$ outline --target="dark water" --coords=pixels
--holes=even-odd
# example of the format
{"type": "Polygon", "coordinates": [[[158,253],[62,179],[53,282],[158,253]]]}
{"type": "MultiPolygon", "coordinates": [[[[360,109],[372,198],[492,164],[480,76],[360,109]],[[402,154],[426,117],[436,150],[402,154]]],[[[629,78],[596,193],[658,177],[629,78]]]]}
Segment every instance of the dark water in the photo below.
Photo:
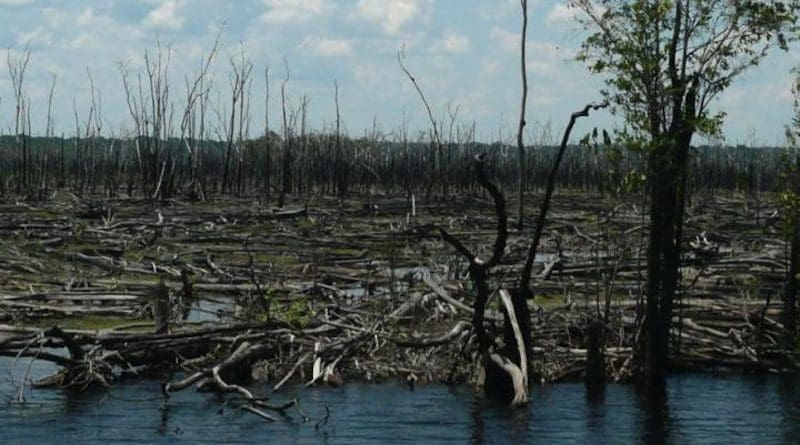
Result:
{"type": "MultiPolygon", "coordinates": [[[[288,418],[270,424],[250,413],[238,410],[233,402],[226,404],[215,396],[188,389],[173,396],[163,410],[158,381],[146,380],[130,381],[115,387],[110,393],[101,390],[78,393],[49,390],[27,390],[25,406],[7,402],[14,395],[8,359],[0,358],[0,443],[306,443],[310,444],[437,443],[487,443],[510,444],[537,443],[617,444],[638,443],[699,443],[744,444],[800,443],[800,377],[679,375],[670,378],[665,399],[649,401],[628,385],[609,385],[603,394],[588,396],[583,384],[556,384],[534,388],[532,404],[526,409],[515,411],[475,396],[469,388],[432,385],[410,390],[403,384],[348,384],[340,388],[287,388],[286,392],[275,396],[275,402],[297,396],[312,420],[304,424],[293,410],[288,418]],[[315,423],[325,414],[325,404],[331,408],[328,423],[315,428],[315,423]]],[[[31,375],[42,376],[50,366],[35,364],[31,375]]],[[[26,362],[17,364],[16,380],[24,373],[26,362]]]]}

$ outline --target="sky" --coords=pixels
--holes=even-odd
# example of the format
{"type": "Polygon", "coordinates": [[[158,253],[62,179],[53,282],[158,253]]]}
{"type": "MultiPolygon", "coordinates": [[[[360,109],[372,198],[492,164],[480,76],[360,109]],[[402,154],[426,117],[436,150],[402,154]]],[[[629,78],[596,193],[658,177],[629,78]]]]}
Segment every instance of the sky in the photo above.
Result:
{"type": "MultiPolygon", "coordinates": [[[[169,75],[174,108],[181,110],[186,91],[185,78],[195,74],[224,22],[220,52],[212,71],[217,92],[211,98],[220,114],[230,105],[231,59],[244,54],[254,63],[251,96],[251,136],[263,134],[265,92],[264,69],[270,69],[270,114],[273,126],[278,123],[280,83],[285,76],[284,57],[291,73],[285,93],[295,108],[305,96],[308,101],[308,127],[318,130],[330,128],[335,119],[334,83],[338,84],[341,115],[344,127],[351,136],[361,136],[376,129],[390,136],[404,126],[412,136],[429,128],[427,115],[413,87],[397,63],[397,52],[403,48],[405,64],[420,84],[436,117],[442,119],[453,113],[462,124],[475,123],[478,139],[512,141],[520,106],[519,38],[521,22],[519,0],[0,0],[0,121],[0,129],[7,134],[13,130],[13,91],[7,65],[7,51],[17,54],[29,44],[32,56],[23,84],[30,103],[33,134],[43,133],[46,124],[47,96],[54,75],[57,79],[53,97],[53,115],[56,131],[74,132],[75,109],[83,121],[90,107],[89,74],[94,84],[103,120],[103,133],[126,134],[132,128],[122,84],[120,63],[133,73],[144,73],[144,51],[154,52],[158,41],[172,53],[169,75]]],[[[527,63],[530,86],[527,143],[551,142],[558,138],[571,113],[588,103],[600,101],[601,78],[594,77],[574,57],[582,36],[570,10],[559,0],[530,0],[527,63]]],[[[743,76],[715,103],[715,109],[727,111],[724,133],[726,143],[783,144],[784,129],[792,114],[790,69],[800,64],[800,50],[796,48],[787,53],[776,51],[758,67],[743,76]]],[[[597,127],[613,129],[619,122],[603,111],[582,121],[575,134],[597,127]]],[[[222,120],[209,113],[212,125],[222,120]]]]}

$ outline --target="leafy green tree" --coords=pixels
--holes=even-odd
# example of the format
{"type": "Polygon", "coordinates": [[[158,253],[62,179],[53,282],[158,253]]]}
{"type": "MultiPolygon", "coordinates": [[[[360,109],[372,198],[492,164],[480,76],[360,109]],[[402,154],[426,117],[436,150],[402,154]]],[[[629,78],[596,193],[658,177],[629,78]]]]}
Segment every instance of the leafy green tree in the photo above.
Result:
{"type": "Polygon", "coordinates": [[[797,30],[796,24],[800,1],[714,0],[570,0],[570,5],[579,11],[579,22],[587,33],[578,56],[595,73],[605,76],[607,88],[603,92],[613,107],[613,111],[627,121],[626,137],[636,140],[646,155],[650,225],[647,267],[647,306],[643,340],[640,344],[637,370],[651,384],[662,386],[666,372],[673,299],[678,288],[681,244],[691,140],[695,134],[718,134],[725,114],[711,111],[714,99],[728,87],[736,77],[763,60],[769,49],[777,46],[785,50],[797,30]]]}
{"type": "Polygon", "coordinates": [[[798,274],[800,274],[800,67],[794,71],[796,77],[793,88],[795,114],[791,126],[787,127],[786,134],[789,143],[781,176],[782,188],[780,195],[781,209],[783,213],[785,235],[789,245],[789,265],[784,293],[784,300],[783,323],[786,336],[785,346],[791,348],[795,347],[796,328],[796,298],[798,286],[798,274]]]}

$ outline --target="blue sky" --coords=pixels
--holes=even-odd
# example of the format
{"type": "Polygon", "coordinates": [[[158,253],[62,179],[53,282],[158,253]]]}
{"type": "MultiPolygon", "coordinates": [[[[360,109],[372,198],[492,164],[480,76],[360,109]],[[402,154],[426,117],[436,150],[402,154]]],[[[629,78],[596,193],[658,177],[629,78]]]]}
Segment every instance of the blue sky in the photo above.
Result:
{"type": "MultiPolygon", "coordinates": [[[[309,125],[316,129],[328,128],[334,119],[334,81],[338,82],[342,119],[350,135],[359,136],[372,129],[375,121],[383,133],[393,133],[406,121],[411,135],[427,127],[427,117],[414,91],[395,60],[397,50],[405,46],[406,64],[420,83],[437,117],[457,108],[460,122],[475,122],[480,140],[511,140],[519,110],[518,40],[520,23],[518,0],[96,0],[0,0],[0,66],[0,127],[7,134],[13,124],[13,94],[6,64],[6,47],[21,48],[30,43],[32,57],[24,83],[30,100],[33,133],[44,131],[47,95],[53,72],[59,77],[53,99],[56,130],[71,132],[74,127],[73,104],[81,117],[89,110],[88,68],[99,93],[105,130],[123,134],[131,130],[118,63],[126,63],[132,72],[142,72],[144,49],[154,50],[157,37],[173,51],[170,69],[172,97],[178,110],[185,92],[184,77],[196,71],[220,24],[225,21],[221,53],[212,71],[223,107],[230,94],[230,58],[242,50],[252,59],[255,74],[251,97],[251,137],[262,132],[264,93],[263,69],[271,66],[271,115],[277,117],[280,79],[284,76],[282,57],[286,57],[292,74],[287,92],[294,105],[305,95],[309,100],[309,125]]],[[[541,127],[550,121],[557,137],[570,113],[586,103],[599,100],[600,79],[591,76],[573,57],[582,35],[562,1],[530,0],[528,68],[531,89],[529,99],[529,142],[541,140],[541,127]]],[[[795,48],[789,53],[776,52],[759,67],[743,76],[714,106],[729,113],[724,130],[727,143],[782,144],[784,127],[791,117],[790,68],[800,64],[800,52],[795,48]]],[[[593,126],[614,127],[614,119],[602,113],[582,122],[581,132],[593,126]]]]}

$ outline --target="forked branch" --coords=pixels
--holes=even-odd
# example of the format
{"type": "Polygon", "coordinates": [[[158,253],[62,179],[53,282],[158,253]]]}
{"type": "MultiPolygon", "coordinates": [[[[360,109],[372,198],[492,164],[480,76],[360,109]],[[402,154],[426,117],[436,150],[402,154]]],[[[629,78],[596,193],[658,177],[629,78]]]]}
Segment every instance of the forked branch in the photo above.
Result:
{"type": "Polygon", "coordinates": [[[556,175],[566,149],[572,131],[577,119],[589,116],[590,111],[602,109],[608,107],[608,103],[604,102],[600,104],[588,104],[581,110],[574,112],[571,116],[562,138],[561,143],[554,162],[548,176],[545,195],[541,203],[540,210],[536,222],[534,234],[533,238],[529,247],[527,258],[521,274],[519,285],[519,289],[526,295],[530,294],[530,283],[533,263],[537,252],[545,224],[555,186],[556,175]]]}

